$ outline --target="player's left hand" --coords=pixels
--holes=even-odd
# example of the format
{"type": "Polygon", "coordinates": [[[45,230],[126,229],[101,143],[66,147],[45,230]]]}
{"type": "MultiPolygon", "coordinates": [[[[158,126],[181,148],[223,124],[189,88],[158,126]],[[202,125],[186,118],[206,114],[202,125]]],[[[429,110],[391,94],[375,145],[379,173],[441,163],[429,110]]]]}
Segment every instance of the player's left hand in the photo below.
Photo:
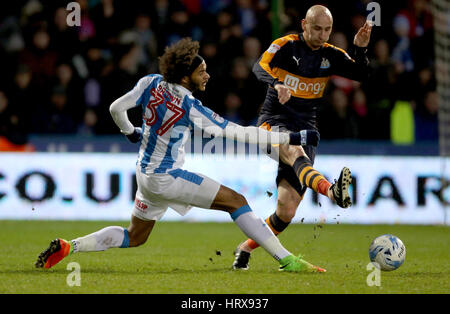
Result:
{"type": "Polygon", "coordinates": [[[320,133],[316,130],[302,130],[302,131],[294,133],[290,133],[290,140],[289,144],[292,145],[301,145],[303,146],[308,145],[317,146],[320,140],[320,133]]]}
{"type": "Polygon", "coordinates": [[[353,42],[356,46],[361,47],[367,47],[369,43],[372,28],[372,24],[370,21],[366,21],[364,25],[360,28],[354,38],[353,42]]]}
{"type": "Polygon", "coordinates": [[[140,139],[142,134],[142,129],[139,127],[135,127],[134,132],[126,136],[131,143],[135,143],[139,142],[140,139]]]}

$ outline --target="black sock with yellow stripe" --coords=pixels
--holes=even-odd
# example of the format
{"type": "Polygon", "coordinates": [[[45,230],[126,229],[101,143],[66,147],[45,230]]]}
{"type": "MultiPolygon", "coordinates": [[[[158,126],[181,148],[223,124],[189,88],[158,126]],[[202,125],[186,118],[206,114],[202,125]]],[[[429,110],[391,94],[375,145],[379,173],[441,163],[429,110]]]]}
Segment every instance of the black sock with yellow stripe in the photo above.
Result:
{"type": "MultiPolygon", "coordinates": [[[[274,234],[277,235],[287,228],[287,226],[291,223],[289,222],[285,222],[280,219],[276,214],[277,213],[273,213],[271,216],[267,217],[265,221],[274,234]]],[[[253,240],[252,239],[248,239],[246,243],[248,247],[252,249],[252,250],[260,246],[259,245],[259,244],[253,240]]]]}
{"type": "Polygon", "coordinates": [[[286,229],[290,223],[291,222],[285,222],[279,218],[276,214],[277,213],[274,213],[266,219],[266,222],[274,233],[276,235],[277,235],[286,229]]]}
{"type": "MultiPolygon", "coordinates": [[[[326,182],[328,182],[324,176],[312,167],[311,161],[307,156],[303,156],[298,158],[294,163],[293,167],[296,174],[299,179],[301,184],[308,187],[321,194],[326,195],[327,192],[326,187],[318,184],[323,180],[326,182]]],[[[326,186],[328,187],[328,183],[326,186]]]]}

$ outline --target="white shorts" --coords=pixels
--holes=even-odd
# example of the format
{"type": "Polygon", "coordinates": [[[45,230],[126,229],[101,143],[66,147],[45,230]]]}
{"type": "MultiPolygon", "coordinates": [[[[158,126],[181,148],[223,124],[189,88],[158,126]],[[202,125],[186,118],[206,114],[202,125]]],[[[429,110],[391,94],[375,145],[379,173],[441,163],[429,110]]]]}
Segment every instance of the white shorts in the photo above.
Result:
{"type": "Polygon", "coordinates": [[[190,172],[180,169],[175,169],[163,174],[143,174],[138,166],[136,173],[137,185],[137,189],[133,211],[133,215],[142,220],[160,220],[168,209],[169,206],[180,214],[184,216],[193,206],[203,208],[210,208],[220,188],[221,184],[210,178],[202,174],[190,172]]]}

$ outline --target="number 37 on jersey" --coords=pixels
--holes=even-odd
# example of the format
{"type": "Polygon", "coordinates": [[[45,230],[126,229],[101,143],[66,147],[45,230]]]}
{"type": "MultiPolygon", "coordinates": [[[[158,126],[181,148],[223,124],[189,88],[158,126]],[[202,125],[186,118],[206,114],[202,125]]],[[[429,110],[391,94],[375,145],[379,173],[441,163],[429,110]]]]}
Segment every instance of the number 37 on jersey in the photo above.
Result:
{"type": "Polygon", "coordinates": [[[143,117],[146,125],[151,127],[155,125],[158,120],[162,121],[169,111],[168,118],[162,122],[158,129],[156,130],[156,134],[160,136],[164,135],[172,126],[184,116],[185,110],[179,107],[175,103],[180,103],[180,99],[169,94],[170,95],[169,99],[165,99],[163,95],[164,91],[158,85],[158,88],[150,90],[152,98],[148,103],[143,117]]]}

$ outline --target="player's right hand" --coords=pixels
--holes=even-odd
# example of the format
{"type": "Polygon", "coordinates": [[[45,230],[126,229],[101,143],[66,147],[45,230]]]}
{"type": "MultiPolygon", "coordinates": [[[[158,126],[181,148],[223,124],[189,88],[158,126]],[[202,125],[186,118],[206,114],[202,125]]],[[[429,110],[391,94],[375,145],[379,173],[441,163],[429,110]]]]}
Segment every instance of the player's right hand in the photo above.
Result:
{"type": "Polygon", "coordinates": [[[281,104],[285,104],[291,97],[291,93],[289,89],[289,88],[282,84],[276,84],[275,87],[274,87],[278,94],[278,99],[281,104]]]}
{"type": "Polygon", "coordinates": [[[303,131],[292,133],[290,133],[290,140],[289,144],[292,145],[299,145],[303,146],[308,145],[317,146],[320,140],[320,133],[316,130],[301,130],[303,131]]]}
{"type": "Polygon", "coordinates": [[[360,28],[354,38],[354,44],[359,47],[367,47],[369,43],[373,24],[369,21],[366,21],[364,25],[360,28]]]}
{"type": "Polygon", "coordinates": [[[131,143],[136,143],[140,141],[142,133],[142,129],[139,127],[135,127],[134,132],[126,136],[131,143]]]}

